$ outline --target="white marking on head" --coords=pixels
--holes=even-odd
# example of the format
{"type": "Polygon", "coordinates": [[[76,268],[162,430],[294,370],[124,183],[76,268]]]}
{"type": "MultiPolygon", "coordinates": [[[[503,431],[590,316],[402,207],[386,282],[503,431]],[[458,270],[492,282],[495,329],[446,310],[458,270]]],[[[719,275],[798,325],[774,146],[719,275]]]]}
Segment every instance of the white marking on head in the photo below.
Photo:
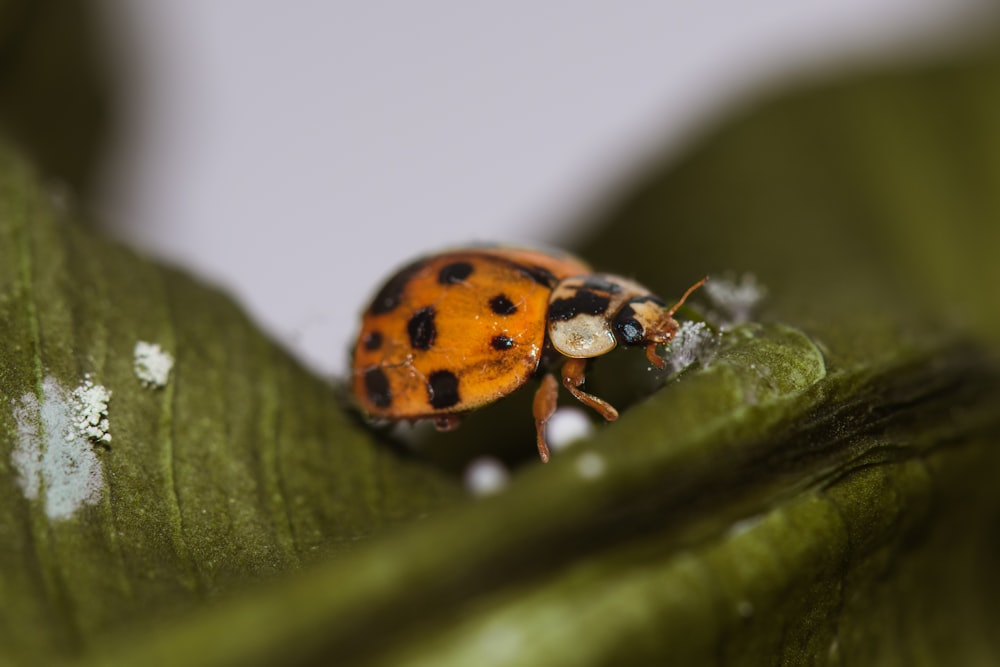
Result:
{"type": "Polygon", "coordinates": [[[590,358],[600,356],[614,349],[617,343],[608,320],[604,315],[579,314],[569,320],[551,322],[549,326],[549,334],[552,345],[558,352],[568,357],[577,358],[590,358]]]}

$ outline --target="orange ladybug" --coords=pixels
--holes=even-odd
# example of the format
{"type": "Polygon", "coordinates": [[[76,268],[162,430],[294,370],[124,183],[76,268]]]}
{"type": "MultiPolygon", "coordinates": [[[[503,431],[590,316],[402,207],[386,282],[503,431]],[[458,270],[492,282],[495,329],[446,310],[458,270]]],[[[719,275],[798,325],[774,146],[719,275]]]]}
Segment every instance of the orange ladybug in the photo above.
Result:
{"type": "MultiPolygon", "coordinates": [[[[462,414],[491,403],[521,387],[541,369],[561,364],[562,385],[578,400],[611,421],[617,419],[618,411],[604,400],[582,391],[587,360],[607,353],[619,344],[644,347],[650,363],[664,369],[665,361],[656,354],[656,347],[671,341],[679,327],[672,315],[706,279],[696,282],[672,308],[640,284],[615,275],[596,273],[585,263],[569,255],[520,248],[486,247],[452,250],[416,260],[399,271],[382,286],[363,315],[362,326],[354,349],[352,389],[359,406],[371,417],[395,421],[431,419],[440,431],[457,428],[462,414]]],[[[539,455],[544,462],[550,458],[544,429],[557,404],[558,384],[552,372],[546,372],[534,398],[533,407],[539,455]]]]}

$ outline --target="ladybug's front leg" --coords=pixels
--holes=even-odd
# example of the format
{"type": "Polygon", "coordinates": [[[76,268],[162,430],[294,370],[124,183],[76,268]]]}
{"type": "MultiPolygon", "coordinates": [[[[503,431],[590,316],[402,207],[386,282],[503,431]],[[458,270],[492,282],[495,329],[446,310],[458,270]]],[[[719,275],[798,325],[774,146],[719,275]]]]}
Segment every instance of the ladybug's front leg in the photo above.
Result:
{"type": "Polygon", "coordinates": [[[606,401],[583,391],[579,387],[585,383],[585,370],[587,359],[579,358],[571,358],[562,367],[562,381],[567,390],[571,392],[577,400],[601,414],[606,421],[615,421],[618,417],[618,411],[606,401]]]}
{"type": "Polygon", "coordinates": [[[658,355],[656,351],[657,347],[661,343],[655,342],[647,344],[646,349],[646,356],[650,363],[658,369],[662,370],[666,368],[666,360],[662,357],[658,355]]]}
{"type": "Polygon", "coordinates": [[[533,412],[536,428],[537,445],[540,457],[543,462],[548,462],[550,456],[545,437],[545,425],[555,411],[557,405],[558,389],[558,384],[554,376],[546,373],[534,397],[533,406],[533,412]]]}

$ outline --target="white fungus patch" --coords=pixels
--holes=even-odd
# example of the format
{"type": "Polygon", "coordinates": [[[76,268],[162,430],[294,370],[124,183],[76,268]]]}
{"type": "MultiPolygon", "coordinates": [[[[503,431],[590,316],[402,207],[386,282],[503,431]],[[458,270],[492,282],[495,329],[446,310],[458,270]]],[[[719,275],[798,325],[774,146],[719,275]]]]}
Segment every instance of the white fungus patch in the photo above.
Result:
{"type": "Polygon", "coordinates": [[[588,436],[594,431],[593,424],[584,411],[574,407],[565,407],[557,409],[547,422],[546,429],[546,440],[551,451],[561,451],[566,449],[575,442],[588,436]]]}
{"type": "MultiPolygon", "coordinates": [[[[99,423],[107,420],[106,407],[110,392],[101,387],[102,392],[87,393],[88,383],[92,389],[100,386],[87,381],[70,394],[53,377],[44,379],[41,402],[34,393],[26,393],[11,406],[17,429],[17,439],[10,459],[18,474],[17,482],[28,500],[41,500],[49,520],[63,520],[71,518],[82,506],[99,502],[104,486],[102,466],[88,434],[81,432],[79,406],[79,401],[74,395],[80,389],[82,398],[106,395],[102,408],[90,403],[86,422],[90,424],[89,414],[96,409],[99,423]]],[[[110,433],[103,431],[100,438],[110,433]]]]}
{"type": "Polygon", "coordinates": [[[666,347],[664,357],[670,369],[671,374],[676,374],[696,363],[704,366],[713,358],[718,345],[718,338],[705,322],[698,322],[684,321],[673,338],[666,347]]]}
{"type": "Polygon", "coordinates": [[[160,388],[166,385],[174,363],[174,358],[158,344],[141,341],[137,341],[134,350],[134,362],[133,369],[136,376],[145,387],[160,388]]]}
{"type": "Polygon", "coordinates": [[[586,452],[579,457],[576,461],[576,469],[578,474],[584,479],[590,480],[598,478],[604,474],[606,467],[606,463],[603,457],[599,454],[595,452],[586,452]]]}
{"type": "MultiPolygon", "coordinates": [[[[70,397],[75,418],[74,423],[77,433],[94,442],[110,443],[112,437],[110,431],[110,422],[108,416],[108,403],[111,397],[111,391],[100,385],[94,384],[88,374],[82,384],[74,389],[70,397]]],[[[68,434],[66,439],[72,439],[74,434],[68,434]]]]}
{"type": "Polygon", "coordinates": [[[745,273],[737,280],[730,276],[714,277],[705,283],[704,290],[707,296],[715,308],[714,319],[719,326],[726,328],[747,322],[752,319],[759,304],[767,295],[766,287],[757,282],[756,276],[750,273],[745,273]]]}
{"type": "Polygon", "coordinates": [[[505,488],[509,481],[509,472],[502,462],[492,457],[480,457],[471,462],[464,472],[464,481],[466,489],[474,496],[483,496],[492,495],[499,492],[505,488]]]}

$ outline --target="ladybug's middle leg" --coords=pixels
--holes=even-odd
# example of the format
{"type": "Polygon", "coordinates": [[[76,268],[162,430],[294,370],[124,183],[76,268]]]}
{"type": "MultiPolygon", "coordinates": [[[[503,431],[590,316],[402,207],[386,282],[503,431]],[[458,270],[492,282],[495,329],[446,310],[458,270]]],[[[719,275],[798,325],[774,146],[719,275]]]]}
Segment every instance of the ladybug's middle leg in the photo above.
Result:
{"type": "Polygon", "coordinates": [[[610,404],[602,399],[578,389],[585,381],[585,370],[587,359],[577,358],[571,358],[562,366],[562,381],[567,390],[571,392],[577,400],[601,414],[606,421],[615,421],[618,417],[618,411],[610,404]]]}
{"type": "Polygon", "coordinates": [[[546,423],[555,411],[557,405],[558,389],[558,383],[552,374],[547,373],[543,378],[541,383],[535,394],[533,402],[533,412],[536,428],[537,445],[540,457],[543,462],[549,462],[549,451],[545,437],[545,431],[546,423]]]}

